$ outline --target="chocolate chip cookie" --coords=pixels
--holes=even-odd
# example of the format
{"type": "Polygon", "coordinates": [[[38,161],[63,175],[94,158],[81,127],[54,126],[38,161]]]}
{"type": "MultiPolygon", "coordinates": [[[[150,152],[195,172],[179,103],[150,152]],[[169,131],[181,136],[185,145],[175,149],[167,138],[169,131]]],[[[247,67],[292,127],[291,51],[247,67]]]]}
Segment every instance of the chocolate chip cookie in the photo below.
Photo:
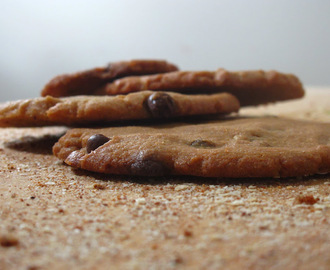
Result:
{"type": "Polygon", "coordinates": [[[225,93],[209,95],[186,95],[170,92],[140,91],[142,92],[132,93],[127,95],[107,96],[77,96],[61,98],[55,98],[50,96],[4,103],[0,105],[0,127],[11,126],[16,126],[20,127],[29,126],[62,125],[74,125],[105,124],[109,122],[124,120],[149,119],[160,119],[194,115],[217,114],[227,114],[233,112],[237,112],[239,108],[239,103],[237,99],[230,94],[225,93]]]}
{"type": "Polygon", "coordinates": [[[161,74],[142,76],[134,76],[118,79],[97,90],[96,94],[111,95],[122,94],[144,90],[165,91],[172,91],[184,93],[194,93],[227,92],[236,96],[239,100],[242,106],[247,106],[263,104],[273,102],[299,98],[304,95],[304,90],[301,83],[297,77],[291,74],[286,74],[275,71],[264,71],[260,70],[254,71],[247,71],[231,72],[224,69],[219,69],[214,72],[206,71],[179,71],[161,74]]]}
{"type": "Polygon", "coordinates": [[[73,129],[68,131],[53,148],[53,153],[68,164],[74,167],[101,173],[154,176],[171,175],[190,175],[206,177],[228,177],[232,178],[259,177],[293,177],[330,172],[330,124],[271,117],[262,117],[258,118],[231,118],[206,122],[186,123],[175,123],[152,126],[132,126],[97,129],[73,129]]]}
{"type": "Polygon", "coordinates": [[[55,97],[60,97],[78,95],[84,95],[93,94],[94,90],[100,87],[106,83],[125,76],[142,75],[161,73],[174,71],[178,70],[177,66],[169,62],[158,60],[133,60],[129,61],[123,61],[111,63],[105,67],[101,67],[72,74],[61,75],[54,78],[43,88],[41,95],[45,96],[49,95],[55,97]]]}

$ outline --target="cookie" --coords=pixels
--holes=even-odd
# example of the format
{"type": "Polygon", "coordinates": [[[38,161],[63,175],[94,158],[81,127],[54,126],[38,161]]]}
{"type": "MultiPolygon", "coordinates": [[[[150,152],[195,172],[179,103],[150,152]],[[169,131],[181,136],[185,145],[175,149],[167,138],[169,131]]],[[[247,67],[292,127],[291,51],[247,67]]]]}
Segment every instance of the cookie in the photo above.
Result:
{"type": "Polygon", "coordinates": [[[106,83],[118,78],[121,78],[126,76],[141,75],[161,73],[175,71],[179,69],[174,64],[159,60],[133,60],[129,61],[123,61],[111,63],[105,67],[101,67],[72,74],[61,75],[54,78],[48,83],[46,84],[41,93],[42,97],[49,95],[55,97],[60,97],[76,95],[82,95],[93,94],[93,91],[106,83]]]}
{"type": "Polygon", "coordinates": [[[153,176],[174,175],[190,175],[206,177],[228,177],[232,178],[261,177],[284,177],[303,176],[318,173],[326,173],[330,171],[330,124],[286,119],[271,117],[263,117],[259,118],[233,118],[226,120],[215,120],[207,122],[191,123],[176,123],[152,126],[132,126],[97,129],[71,129],[53,146],[53,153],[71,166],[95,172],[115,174],[153,176]]]}
{"type": "Polygon", "coordinates": [[[60,98],[56,98],[48,96],[27,100],[22,100],[0,104],[0,127],[17,126],[21,127],[32,126],[59,125],[75,125],[104,124],[108,122],[123,120],[148,119],[160,119],[194,115],[215,114],[224,114],[238,111],[239,107],[239,102],[235,97],[229,94],[225,93],[209,95],[185,95],[177,93],[165,92],[141,91],[142,92],[132,93],[127,95],[107,96],[77,96],[60,98]]]}
{"type": "Polygon", "coordinates": [[[301,83],[297,77],[291,74],[285,74],[274,71],[249,71],[231,72],[224,69],[219,69],[215,72],[203,71],[179,71],[162,74],[136,77],[138,76],[128,77],[116,80],[97,90],[97,94],[107,95],[124,94],[143,90],[166,91],[172,91],[184,93],[199,93],[222,92],[227,92],[236,96],[239,100],[242,106],[247,106],[263,104],[272,102],[299,98],[304,95],[304,90],[301,83]]]}

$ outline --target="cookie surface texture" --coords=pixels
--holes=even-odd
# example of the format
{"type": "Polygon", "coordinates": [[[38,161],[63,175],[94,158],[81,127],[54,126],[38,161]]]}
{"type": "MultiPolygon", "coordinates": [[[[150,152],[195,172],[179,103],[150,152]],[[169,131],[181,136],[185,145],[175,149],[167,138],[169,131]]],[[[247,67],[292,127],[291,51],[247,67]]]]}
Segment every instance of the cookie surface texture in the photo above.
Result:
{"type": "Polygon", "coordinates": [[[133,60],[129,61],[123,61],[111,63],[105,67],[101,67],[88,70],[71,74],[60,75],[54,78],[48,83],[46,84],[41,93],[42,97],[49,95],[55,97],[59,97],[77,95],[82,95],[93,94],[94,90],[100,87],[107,82],[113,81],[114,79],[121,78],[126,76],[154,74],[175,71],[179,69],[174,64],[161,60],[133,60]]]}
{"type": "Polygon", "coordinates": [[[124,120],[151,119],[155,118],[160,119],[194,115],[215,114],[227,114],[233,112],[237,112],[239,108],[239,102],[234,96],[225,93],[209,95],[183,95],[178,93],[143,91],[126,95],[108,96],[77,96],[61,98],[54,98],[49,96],[27,100],[21,100],[5,103],[0,105],[0,127],[16,126],[20,127],[29,126],[62,125],[74,125],[101,124],[109,122],[124,120]]]}
{"type": "Polygon", "coordinates": [[[57,142],[53,149],[53,153],[68,164],[74,167],[96,172],[115,174],[154,176],[171,175],[190,175],[208,177],[227,177],[234,178],[257,177],[286,177],[303,176],[318,173],[325,173],[330,171],[330,124],[269,117],[262,117],[258,118],[229,118],[225,120],[215,120],[207,122],[191,123],[176,123],[154,126],[131,126],[100,129],[72,129],[57,142]],[[89,138],[95,135],[104,139],[96,142],[89,138]],[[91,149],[87,144],[97,145],[91,149]],[[88,146],[91,150],[87,151],[88,146]]]}
{"type": "Polygon", "coordinates": [[[260,70],[254,71],[247,71],[231,72],[224,69],[219,69],[214,72],[208,71],[179,71],[162,74],[143,76],[139,77],[135,76],[118,79],[98,90],[98,94],[104,94],[113,95],[145,90],[164,91],[170,91],[186,93],[228,92],[236,96],[239,100],[242,106],[248,106],[298,98],[304,96],[304,90],[301,83],[297,77],[291,74],[286,74],[275,71],[264,71],[260,70]]]}
{"type": "Polygon", "coordinates": [[[12,101],[0,104],[0,127],[20,127],[37,126],[52,125],[56,123],[52,122],[47,115],[48,108],[49,109],[57,104],[62,100],[48,96],[44,97],[31,99],[12,101]]]}

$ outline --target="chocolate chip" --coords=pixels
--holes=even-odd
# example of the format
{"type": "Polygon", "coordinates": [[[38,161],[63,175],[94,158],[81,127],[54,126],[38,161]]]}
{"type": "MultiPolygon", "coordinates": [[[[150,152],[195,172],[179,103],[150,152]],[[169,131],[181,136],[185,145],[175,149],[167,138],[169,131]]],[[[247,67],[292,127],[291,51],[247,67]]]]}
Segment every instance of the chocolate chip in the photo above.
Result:
{"type": "Polygon", "coordinates": [[[137,159],[131,166],[131,170],[132,174],[136,175],[151,176],[161,176],[165,175],[166,171],[165,167],[161,162],[156,160],[151,157],[143,157],[143,155],[140,155],[137,159]]]}
{"type": "Polygon", "coordinates": [[[212,142],[200,139],[198,139],[194,141],[189,144],[194,147],[201,148],[214,148],[216,145],[212,142]]]}
{"type": "Polygon", "coordinates": [[[171,96],[165,93],[160,92],[156,92],[149,96],[147,100],[147,106],[152,116],[155,117],[166,118],[174,116],[176,109],[176,107],[175,102],[171,96]]]}
{"type": "Polygon", "coordinates": [[[95,134],[90,137],[87,142],[86,149],[87,153],[89,153],[101,146],[110,140],[109,138],[101,134],[95,134]]]}

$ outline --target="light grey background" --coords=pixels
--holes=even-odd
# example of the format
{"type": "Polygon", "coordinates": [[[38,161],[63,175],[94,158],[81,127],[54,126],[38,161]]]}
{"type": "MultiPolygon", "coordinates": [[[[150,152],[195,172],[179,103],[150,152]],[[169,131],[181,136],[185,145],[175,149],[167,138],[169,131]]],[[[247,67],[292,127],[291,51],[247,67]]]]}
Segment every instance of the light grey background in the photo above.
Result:
{"type": "Polygon", "coordinates": [[[232,70],[257,69],[273,69],[297,74],[305,85],[322,86],[330,86],[330,1],[326,0],[248,0],[232,1],[200,0],[89,0],[58,0],[54,1],[36,0],[2,0],[0,11],[0,33],[1,37],[0,48],[1,59],[0,68],[0,101],[34,97],[38,96],[44,84],[56,75],[101,66],[111,61],[146,58],[166,59],[178,64],[182,70],[212,70],[222,67],[232,70]]]}

